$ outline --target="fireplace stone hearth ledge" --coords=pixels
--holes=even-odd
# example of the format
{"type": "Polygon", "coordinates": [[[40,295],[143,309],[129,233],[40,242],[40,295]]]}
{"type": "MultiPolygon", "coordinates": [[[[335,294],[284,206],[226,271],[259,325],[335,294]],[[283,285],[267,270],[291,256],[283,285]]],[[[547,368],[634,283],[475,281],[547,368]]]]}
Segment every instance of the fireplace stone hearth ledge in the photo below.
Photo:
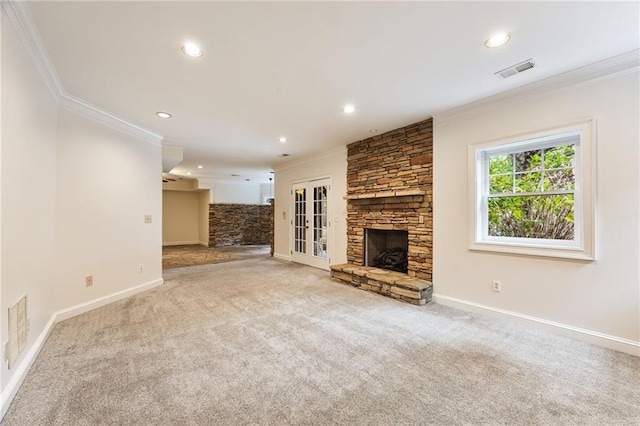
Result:
{"type": "Polygon", "coordinates": [[[330,265],[331,273],[331,279],[338,282],[351,285],[358,288],[391,297],[399,300],[417,305],[423,305],[430,301],[432,297],[432,283],[428,281],[412,277],[407,274],[368,266],[361,266],[348,264],[330,265]]]}

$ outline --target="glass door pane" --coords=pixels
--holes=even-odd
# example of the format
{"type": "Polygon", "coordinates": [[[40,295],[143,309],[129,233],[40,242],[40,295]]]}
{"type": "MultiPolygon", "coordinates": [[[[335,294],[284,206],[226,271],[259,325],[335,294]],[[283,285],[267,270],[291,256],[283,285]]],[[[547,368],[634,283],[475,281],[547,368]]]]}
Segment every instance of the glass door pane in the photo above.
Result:
{"type": "Polygon", "coordinates": [[[294,252],[303,254],[306,253],[306,228],[307,230],[306,221],[306,188],[296,188],[294,194],[294,252]]]}
{"type": "Polygon", "coordinates": [[[328,221],[327,216],[327,186],[325,185],[313,187],[313,241],[313,256],[324,259],[327,259],[327,242],[328,232],[327,225],[328,221]]]}

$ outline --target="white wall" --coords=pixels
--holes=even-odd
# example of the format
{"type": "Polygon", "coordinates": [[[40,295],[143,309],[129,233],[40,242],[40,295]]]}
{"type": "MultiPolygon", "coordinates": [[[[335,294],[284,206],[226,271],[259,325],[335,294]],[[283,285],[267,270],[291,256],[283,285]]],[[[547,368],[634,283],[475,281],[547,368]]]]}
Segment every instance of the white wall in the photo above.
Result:
{"type": "Polygon", "coordinates": [[[545,95],[488,108],[470,117],[439,123],[437,115],[434,120],[434,289],[439,301],[475,310],[469,302],[579,329],[575,337],[638,354],[640,337],[639,216],[639,136],[638,72],[629,75],[575,86],[545,95]],[[597,116],[599,129],[598,146],[598,242],[599,260],[590,262],[473,252],[467,251],[467,214],[470,207],[467,203],[467,148],[468,144],[553,127],[597,116]],[[502,293],[491,292],[490,284],[493,279],[502,280],[502,293]]]}
{"type": "Polygon", "coordinates": [[[265,199],[272,198],[274,195],[275,185],[272,180],[272,183],[260,184],[260,203],[263,204],[265,199]]]}
{"type": "Polygon", "coordinates": [[[249,182],[244,183],[222,182],[217,182],[211,179],[201,178],[199,181],[199,189],[210,189],[210,203],[241,204],[263,204],[263,200],[261,194],[261,184],[249,182]]]}
{"type": "Polygon", "coordinates": [[[7,370],[7,364],[2,356],[1,383],[3,391],[20,364],[24,362],[26,353],[34,346],[34,342],[57,307],[52,298],[55,293],[55,265],[56,169],[56,149],[57,107],[30,58],[24,49],[12,25],[2,9],[2,125],[1,144],[1,225],[2,230],[1,269],[0,346],[4,354],[4,344],[7,340],[7,308],[28,293],[28,313],[31,325],[27,347],[11,370],[7,370]]]}
{"type": "Polygon", "coordinates": [[[290,206],[290,190],[293,182],[325,177],[331,177],[332,183],[330,203],[331,203],[331,237],[332,245],[329,251],[330,264],[346,263],[346,249],[347,245],[346,230],[346,200],[342,197],[346,196],[347,153],[345,147],[311,159],[288,163],[275,169],[274,240],[274,256],[283,259],[289,259],[291,247],[290,222],[291,217],[290,206]]]}
{"type": "Polygon", "coordinates": [[[162,221],[161,198],[161,147],[150,143],[143,142],[73,113],[61,110],[58,130],[57,217],[56,228],[58,239],[56,258],[59,266],[59,281],[55,293],[56,305],[59,309],[139,285],[161,280],[161,233],[162,221]],[[87,274],[94,276],[94,287],[85,287],[84,278],[87,274]],[[152,215],[152,223],[145,224],[145,215],[152,215]],[[141,274],[137,268],[144,264],[144,270],[141,274]]]}
{"type": "MultiPolygon", "coordinates": [[[[43,78],[6,14],[2,5],[2,125],[0,151],[1,242],[0,259],[0,310],[6,313],[8,307],[24,294],[28,295],[28,313],[30,328],[27,346],[9,371],[6,361],[1,362],[1,397],[0,416],[4,413],[56,319],[63,319],[127,294],[162,283],[161,254],[161,146],[129,136],[71,112],[60,110],[55,100],[59,94],[49,92],[43,78]],[[94,286],[85,287],[86,275],[94,275],[94,286]],[[152,214],[152,224],[145,224],[144,217],[152,214]],[[137,271],[140,264],[144,264],[144,272],[137,271]]],[[[4,355],[4,344],[7,339],[7,324],[4,315],[0,317],[0,347],[4,355]]]]}
{"type": "Polygon", "coordinates": [[[213,198],[213,203],[227,203],[250,204],[263,204],[260,195],[260,184],[250,184],[252,183],[240,184],[219,182],[214,185],[213,198]]]}

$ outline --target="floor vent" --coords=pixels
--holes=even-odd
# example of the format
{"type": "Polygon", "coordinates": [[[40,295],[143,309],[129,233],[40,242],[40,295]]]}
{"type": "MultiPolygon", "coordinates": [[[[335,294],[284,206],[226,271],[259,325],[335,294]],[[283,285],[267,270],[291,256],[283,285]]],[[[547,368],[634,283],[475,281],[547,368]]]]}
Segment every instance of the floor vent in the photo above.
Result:
{"type": "Polygon", "coordinates": [[[507,78],[533,68],[536,66],[532,59],[527,60],[509,67],[495,73],[495,75],[503,79],[507,78]]]}
{"type": "Polygon", "coordinates": [[[23,351],[27,343],[29,325],[27,315],[27,295],[24,295],[20,300],[13,305],[9,307],[8,324],[8,341],[6,342],[4,352],[5,358],[8,362],[8,369],[12,368],[21,352],[23,351]]]}

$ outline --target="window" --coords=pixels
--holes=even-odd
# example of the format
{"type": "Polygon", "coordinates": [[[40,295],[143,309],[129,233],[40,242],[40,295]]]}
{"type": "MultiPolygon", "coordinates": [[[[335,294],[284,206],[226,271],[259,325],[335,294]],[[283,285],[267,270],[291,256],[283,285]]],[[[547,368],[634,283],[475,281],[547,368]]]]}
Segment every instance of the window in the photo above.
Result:
{"type": "Polygon", "coordinates": [[[469,154],[470,176],[470,203],[473,207],[470,216],[470,249],[591,260],[595,260],[595,160],[595,119],[578,124],[526,135],[470,145],[469,154]]]}

